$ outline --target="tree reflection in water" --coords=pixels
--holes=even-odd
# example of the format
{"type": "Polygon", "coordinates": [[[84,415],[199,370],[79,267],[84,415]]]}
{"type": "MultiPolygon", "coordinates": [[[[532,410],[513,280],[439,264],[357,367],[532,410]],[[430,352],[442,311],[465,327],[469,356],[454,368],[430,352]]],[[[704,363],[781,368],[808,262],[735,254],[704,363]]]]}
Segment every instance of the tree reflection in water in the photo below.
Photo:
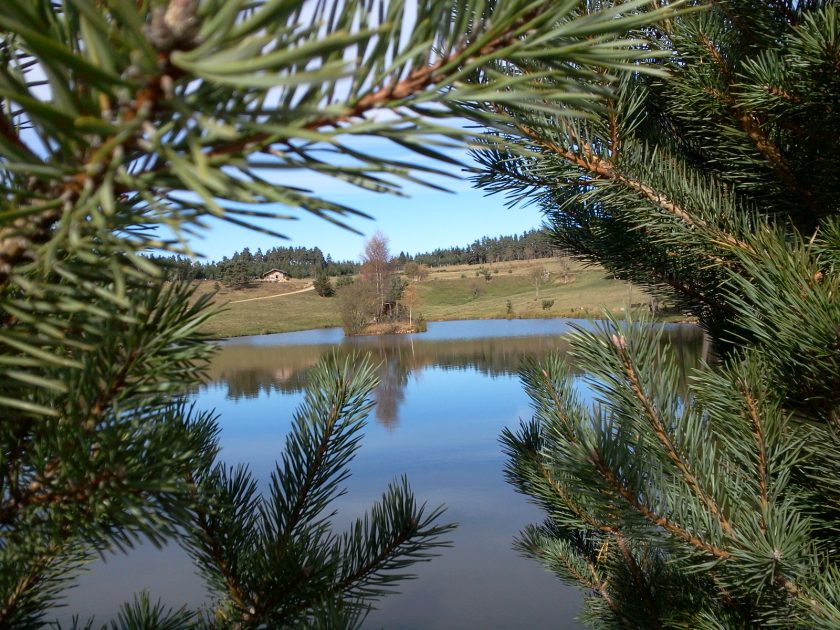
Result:
{"type": "MultiPolygon", "coordinates": [[[[338,344],[340,353],[348,353],[358,350],[367,351],[379,365],[378,372],[380,382],[374,393],[377,404],[375,410],[377,420],[386,427],[393,428],[398,424],[399,411],[410,377],[418,378],[426,368],[433,367],[445,370],[474,370],[491,377],[515,374],[526,357],[542,357],[551,352],[567,355],[568,343],[564,335],[504,336],[464,339],[427,339],[421,334],[348,338],[338,344]]],[[[295,393],[304,390],[307,372],[320,357],[334,348],[333,344],[283,345],[250,344],[246,341],[222,347],[209,368],[208,382],[227,386],[227,398],[235,400],[254,398],[274,392],[295,393]]],[[[708,350],[699,328],[688,326],[670,326],[663,337],[663,342],[674,346],[686,367],[698,366],[708,350]]],[[[573,358],[568,357],[574,371],[573,358]]]]}

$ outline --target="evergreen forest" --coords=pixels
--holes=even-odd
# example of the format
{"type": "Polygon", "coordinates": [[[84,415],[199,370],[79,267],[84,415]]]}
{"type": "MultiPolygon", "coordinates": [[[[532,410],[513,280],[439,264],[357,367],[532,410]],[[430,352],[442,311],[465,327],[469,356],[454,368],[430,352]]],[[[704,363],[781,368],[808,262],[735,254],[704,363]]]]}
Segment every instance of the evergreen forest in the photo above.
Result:
{"type": "MultiPolygon", "coordinates": [[[[248,247],[218,261],[204,261],[183,256],[149,255],[150,260],[168,271],[169,277],[180,281],[203,280],[212,280],[231,285],[243,283],[258,277],[272,269],[278,269],[287,273],[291,278],[315,278],[320,271],[329,276],[353,275],[359,272],[362,263],[355,261],[337,261],[317,247],[281,247],[277,246],[263,252],[259,249],[252,253],[248,247]]],[[[411,254],[400,252],[393,261],[400,267],[407,262],[414,262],[431,267],[439,267],[451,265],[474,265],[549,257],[558,255],[558,249],[542,230],[534,229],[519,235],[479,238],[469,245],[438,248],[430,252],[411,254]]]]}

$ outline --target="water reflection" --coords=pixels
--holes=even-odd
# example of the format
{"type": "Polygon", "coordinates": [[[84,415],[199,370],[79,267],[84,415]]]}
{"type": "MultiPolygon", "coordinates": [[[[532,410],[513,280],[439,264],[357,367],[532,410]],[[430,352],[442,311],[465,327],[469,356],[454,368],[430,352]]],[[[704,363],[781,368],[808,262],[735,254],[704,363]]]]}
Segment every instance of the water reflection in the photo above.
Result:
{"type": "MultiPolygon", "coordinates": [[[[378,499],[389,480],[407,474],[417,497],[431,505],[447,504],[446,520],[460,523],[452,537],[453,547],[432,562],[417,566],[418,580],[400,584],[400,595],[381,600],[365,624],[369,628],[440,630],[479,628],[580,629],[574,619],[580,609],[581,592],[563,584],[537,564],[518,556],[511,546],[515,535],[526,525],[542,518],[541,512],[512,490],[503,477],[504,458],[498,440],[501,430],[530,415],[529,402],[516,375],[523,357],[568,351],[567,320],[436,322],[423,335],[344,339],[338,329],[226,340],[211,366],[208,383],[193,393],[198,408],[216,408],[220,414],[222,459],[231,464],[247,464],[264,489],[286,436],[293,408],[301,399],[307,371],[325,352],[368,352],[378,364],[380,384],[375,393],[377,422],[368,425],[344,495],[330,507],[337,509],[336,526],[339,531],[378,499]]],[[[112,554],[79,580],[78,587],[68,593],[66,622],[71,612],[103,621],[112,616],[117,604],[143,588],[168,605],[198,607],[208,600],[203,585],[186,556],[173,545],[161,551],[142,546],[127,556],[112,554]]],[[[696,327],[670,326],[665,335],[687,368],[697,365],[704,350],[702,335],[696,327]]]]}
{"type": "MultiPolygon", "coordinates": [[[[422,335],[397,335],[343,339],[336,343],[325,343],[286,345],[286,335],[245,338],[223,345],[209,372],[209,382],[226,387],[228,400],[254,399],[273,392],[289,394],[301,392],[306,384],[306,373],[324,354],[337,348],[339,353],[345,355],[358,351],[368,353],[378,365],[379,384],[375,391],[376,419],[385,427],[395,427],[399,416],[399,408],[405,397],[405,389],[411,376],[417,377],[426,369],[473,371],[491,378],[515,375],[526,357],[540,358],[554,351],[566,357],[568,350],[568,320],[554,324],[560,334],[546,334],[546,326],[535,327],[530,335],[520,327],[518,336],[453,338],[447,324],[473,324],[472,334],[493,334],[486,322],[451,322],[432,324],[429,333],[422,335]],[[272,339],[277,345],[266,345],[272,339]]],[[[671,325],[663,333],[663,343],[668,344],[676,351],[682,366],[697,366],[709,349],[698,329],[692,326],[671,325]]],[[[567,356],[572,373],[577,374],[573,359],[567,356]]],[[[683,372],[683,392],[687,385],[683,372]]],[[[328,336],[328,331],[318,331],[321,335],[328,336]]],[[[301,333],[293,333],[299,340],[301,333]]]]}

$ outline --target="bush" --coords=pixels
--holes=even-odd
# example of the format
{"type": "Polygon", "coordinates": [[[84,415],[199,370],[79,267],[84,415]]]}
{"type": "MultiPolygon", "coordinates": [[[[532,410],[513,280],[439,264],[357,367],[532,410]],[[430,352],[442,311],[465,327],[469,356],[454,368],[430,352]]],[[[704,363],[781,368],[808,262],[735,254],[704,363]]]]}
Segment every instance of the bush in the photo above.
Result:
{"type": "Polygon", "coordinates": [[[545,310],[549,310],[551,309],[555,302],[554,300],[544,299],[542,301],[542,309],[545,310]]]}
{"type": "Polygon", "coordinates": [[[357,282],[340,289],[337,294],[339,299],[343,330],[348,335],[354,335],[361,334],[367,325],[374,321],[378,313],[378,301],[375,288],[367,282],[357,282]]]}
{"type": "Polygon", "coordinates": [[[327,274],[322,270],[319,271],[313,284],[314,289],[319,296],[324,297],[331,297],[335,295],[335,290],[327,274]]]}

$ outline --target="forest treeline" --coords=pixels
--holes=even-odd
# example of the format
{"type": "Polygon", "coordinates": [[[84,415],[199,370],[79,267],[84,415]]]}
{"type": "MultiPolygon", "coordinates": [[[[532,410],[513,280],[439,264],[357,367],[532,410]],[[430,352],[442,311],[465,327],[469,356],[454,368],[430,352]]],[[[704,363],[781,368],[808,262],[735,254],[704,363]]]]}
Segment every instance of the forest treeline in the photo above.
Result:
{"type": "Polygon", "coordinates": [[[401,252],[399,256],[400,265],[409,260],[432,267],[466,264],[475,265],[553,257],[562,254],[541,229],[532,229],[519,235],[492,237],[483,237],[464,247],[437,248],[431,252],[417,254],[412,257],[401,252]]]}
{"type": "MultiPolygon", "coordinates": [[[[175,280],[213,280],[231,284],[238,284],[260,276],[273,268],[281,270],[293,278],[314,278],[320,269],[330,276],[352,275],[359,272],[360,261],[335,261],[318,247],[275,247],[264,252],[260,248],[253,252],[247,247],[219,261],[204,261],[177,256],[151,256],[154,262],[167,269],[175,280]]],[[[467,245],[436,249],[430,252],[411,254],[402,251],[394,258],[399,267],[411,261],[431,267],[466,264],[475,265],[552,257],[562,254],[550,241],[542,230],[534,229],[518,235],[491,237],[483,237],[467,245]]]]}
{"type": "Polygon", "coordinates": [[[272,269],[280,269],[293,278],[302,278],[315,277],[317,270],[325,270],[328,275],[336,276],[356,274],[360,264],[352,261],[333,261],[329,254],[325,255],[319,247],[275,247],[263,252],[260,248],[253,252],[247,247],[240,251],[234,252],[231,257],[224,257],[219,261],[205,261],[178,256],[152,257],[155,263],[168,270],[171,277],[178,280],[213,280],[231,284],[239,284],[258,277],[272,269]]]}

